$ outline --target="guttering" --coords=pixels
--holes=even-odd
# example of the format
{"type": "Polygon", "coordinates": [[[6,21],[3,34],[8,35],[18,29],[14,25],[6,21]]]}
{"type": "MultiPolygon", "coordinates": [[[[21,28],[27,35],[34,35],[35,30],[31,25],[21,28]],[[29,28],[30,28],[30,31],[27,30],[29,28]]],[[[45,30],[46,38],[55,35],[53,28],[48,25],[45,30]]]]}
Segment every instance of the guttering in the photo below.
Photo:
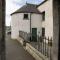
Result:
{"type": "Polygon", "coordinates": [[[31,39],[31,12],[30,14],[30,41],[31,39]]]}
{"type": "Polygon", "coordinates": [[[41,13],[31,12],[16,12],[11,14],[10,13],[11,17],[13,14],[24,13],[30,13],[39,14],[43,14],[40,12],[41,13]]]}

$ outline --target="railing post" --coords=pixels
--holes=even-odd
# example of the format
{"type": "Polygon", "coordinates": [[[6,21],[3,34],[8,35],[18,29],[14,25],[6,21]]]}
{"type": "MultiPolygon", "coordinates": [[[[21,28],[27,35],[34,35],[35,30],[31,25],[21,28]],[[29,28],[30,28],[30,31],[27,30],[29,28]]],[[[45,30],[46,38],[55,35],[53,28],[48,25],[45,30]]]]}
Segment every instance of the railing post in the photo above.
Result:
{"type": "Polygon", "coordinates": [[[40,49],[39,39],[39,35],[37,40],[38,44],[37,42],[38,47],[38,52],[40,49]]]}
{"type": "Polygon", "coordinates": [[[43,46],[43,50],[42,48],[43,52],[44,55],[44,37],[41,39],[43,40],[42,44],[43,46]]]}
{"type": "Polygon", "coordinates": [[[46,44],[47,46],[46,40],[46,36],[45,39],[45,57],[46,55],[46,44]]]}
{"type": "Polygon", "coordinates": [[[40,50],[42,54],[42,36],[40,36],[40,50]]]}
{"type": "Polygon", "coordinates": [[[48,44],[47,49],[47,57],[49,57],[49,36],[48,38],[47,41],[48,39],[48,43],[47,46],[48,44]]]}
{"type": "Polygon", "coordinates": [[[50,40],[50,60],[52,60],[52,53],[51,55],[52,49],[52,37],[50,40]]]}

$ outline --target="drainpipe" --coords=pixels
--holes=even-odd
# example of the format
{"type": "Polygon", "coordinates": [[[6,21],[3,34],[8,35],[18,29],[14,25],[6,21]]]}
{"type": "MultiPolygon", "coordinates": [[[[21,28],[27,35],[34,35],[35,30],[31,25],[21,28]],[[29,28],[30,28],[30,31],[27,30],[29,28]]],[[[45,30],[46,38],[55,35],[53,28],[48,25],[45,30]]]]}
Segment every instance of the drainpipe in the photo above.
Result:
{"type": "Polygon", "coordinates": [[[31,40],[31,36],[32,38],[31,33],[31,12],[30,15],[30,42],[31,40]]]}

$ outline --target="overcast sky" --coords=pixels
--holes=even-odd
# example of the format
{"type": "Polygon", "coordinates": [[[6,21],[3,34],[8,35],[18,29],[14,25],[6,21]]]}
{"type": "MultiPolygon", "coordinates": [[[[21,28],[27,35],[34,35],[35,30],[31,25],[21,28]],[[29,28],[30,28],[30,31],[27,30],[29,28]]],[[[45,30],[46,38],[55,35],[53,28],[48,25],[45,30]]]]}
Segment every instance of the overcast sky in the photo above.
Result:
{"type": "Polygon", "coordinates": [[[11,18],[10,14],[17,10],[18,9],[25,4],[26,4],[26,1],[28,2],[27,3],[38,4],[42,2],[43,1],[45,0],[43,0],[6,0],[6,21],[5,19],[6,26],[10,26],[11,18]]]}

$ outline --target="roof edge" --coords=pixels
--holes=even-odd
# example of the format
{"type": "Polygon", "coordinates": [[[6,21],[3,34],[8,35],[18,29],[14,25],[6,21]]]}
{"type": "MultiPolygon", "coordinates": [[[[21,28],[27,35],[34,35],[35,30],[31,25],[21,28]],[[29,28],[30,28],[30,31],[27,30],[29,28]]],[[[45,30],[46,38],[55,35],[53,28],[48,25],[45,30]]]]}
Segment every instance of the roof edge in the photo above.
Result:
{"type": "Polygon", "coordinates": [[[31,5],[38,5],[36,4],[30,3],[26,3],[28,6],[28,4],[31,5]]]}
{"type": "MultiPolygon", "coordinates": [[[[12,17],[13,14],[22,13],[30,13],[28,12],[18,12],[10,14],[12,17]]],[[[37,14],[43,14],[41,13],[34,13],[37,14]]],[[[33,13],[32,11],[31,13],[33,13]]]]}
{"type": "Polygon", "coordinates": [[[26,3],[28,5],[34,5],[37,9],[38,4],[36,4],[26,3]]]}
{"type": "Polygon", "coordinates": [[[47,1],[49,0],[45,0],[38,5],[36,6],[38,7],[43,4],[47,1]]]}

